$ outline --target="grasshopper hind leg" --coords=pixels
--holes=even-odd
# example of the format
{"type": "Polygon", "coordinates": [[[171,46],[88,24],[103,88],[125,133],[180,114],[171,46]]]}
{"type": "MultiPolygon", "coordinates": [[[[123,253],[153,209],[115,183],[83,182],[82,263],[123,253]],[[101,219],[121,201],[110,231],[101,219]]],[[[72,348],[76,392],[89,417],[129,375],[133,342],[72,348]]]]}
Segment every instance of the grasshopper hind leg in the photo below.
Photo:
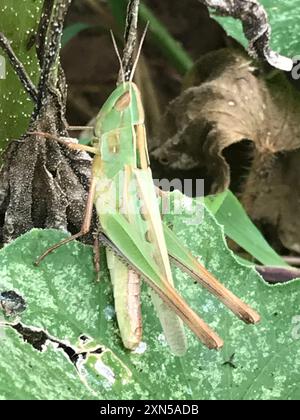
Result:
{"type": "Polygon", "coordinates": [[[95,278],[96,283],[99,283],[100,281],[101,262],[100,259],[100,248],[99,233],[97,232],[94,237],[93,252],[93,259],[95,274],[96,277],[95,278]]]}

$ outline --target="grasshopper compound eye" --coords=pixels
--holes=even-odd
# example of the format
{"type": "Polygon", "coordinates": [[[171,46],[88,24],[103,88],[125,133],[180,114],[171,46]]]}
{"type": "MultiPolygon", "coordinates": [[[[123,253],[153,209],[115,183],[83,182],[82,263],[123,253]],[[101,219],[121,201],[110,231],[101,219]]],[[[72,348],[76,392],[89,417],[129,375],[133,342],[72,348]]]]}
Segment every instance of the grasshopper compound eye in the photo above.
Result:
{"type": "Polygon", "coordinates": [[[26,308],[26,303],[24,299],[14,291],[5,291],[1,293],[0,294],[0,307],[3,311],[5,315],[10,316],[12,316],[24,312],[26,308]]]}

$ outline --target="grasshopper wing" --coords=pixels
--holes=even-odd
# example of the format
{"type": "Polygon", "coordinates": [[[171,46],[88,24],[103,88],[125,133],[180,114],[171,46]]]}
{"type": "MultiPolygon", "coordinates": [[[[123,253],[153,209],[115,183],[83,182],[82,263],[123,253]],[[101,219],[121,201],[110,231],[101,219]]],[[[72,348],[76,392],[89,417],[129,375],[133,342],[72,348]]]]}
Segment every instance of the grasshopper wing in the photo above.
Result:
{"type": "Polygon", "coordinates": [[[123,215],[117,213],[115,214],[105,214],[100,218],[102,230],[105,234],[102,238],[104,244],[112,248],[113,251],[143,277],[148,284],[157,294],[187,325],[206,346],[212,349],[217,349],[223,346],[223,342],[187,304],[163,275],[160,271],[159,267],[151,254],[147,243],[142,241],[140,236],[123,215]]]}

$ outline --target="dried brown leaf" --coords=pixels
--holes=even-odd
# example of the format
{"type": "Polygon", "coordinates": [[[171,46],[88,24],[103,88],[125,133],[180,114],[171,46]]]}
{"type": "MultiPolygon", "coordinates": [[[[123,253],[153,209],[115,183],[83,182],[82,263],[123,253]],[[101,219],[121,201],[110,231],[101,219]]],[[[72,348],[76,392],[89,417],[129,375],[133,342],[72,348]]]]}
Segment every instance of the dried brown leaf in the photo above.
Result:
{"type": "MultiPolygon", "coordinates": [[[[277,71],[266,74],[245,54],[237,50],[223,49],[203,56],[188,76],[185,91],[171,103],[162,121],[158,137],[162,143],[160,147],[153,152],[153,156],[162,164],[179,171],[199,168],[199,172],[205,168],[206,174],[214,180],[210,192],[222,191],[238,180],[231,178],[232,168],[226,158],[232,147],[247,139],[253,145],[249,152],[249,166],[247,176],[243,179],[242,200],[253,219],[275,226],[282,243],[287,247],[300,252],[300,224],[297,215],[300,197],[299,167],[298,160],[300,153],[300,129],[299,125],[300,95],[290,84],[283,73],[277,71]]],[[[242,160],[234,163],[240,166],[239,175],[245,171],[242,166],[246,163],[242,160]]]]}

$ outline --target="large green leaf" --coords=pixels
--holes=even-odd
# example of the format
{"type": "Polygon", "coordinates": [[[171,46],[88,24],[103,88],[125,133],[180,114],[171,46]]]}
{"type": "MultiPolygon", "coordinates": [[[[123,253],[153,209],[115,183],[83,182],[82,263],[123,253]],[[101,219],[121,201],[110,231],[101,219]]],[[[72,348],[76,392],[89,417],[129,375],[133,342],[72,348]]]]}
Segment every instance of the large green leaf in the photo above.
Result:
{"type": "Polygon", "coordinates": [[[268,266],[289,266],[273,249],[268,243],[261,233],[254,224],[249,217],[239,201],[230,190],[215,196],[209,196],[205,198],[206,204],[215,216],[217,220],[224,228],[225,234],[262,264],[268,266]]]}
{"type": "Polygon", "coordinates": [[[33,261],[46,248],[65,236],[61,232],[33,230],[2,250],[0,254],[0,291],[14,290],[25,298],[28,307],[21,317],[22,324],[33,329],[42,329],[55,340],[79,351],[79,336],[83,334],[92,338],[96,347],[102,347],[102,354],[90,356],[88,364],[82,365],[80,375],[62,349],[57,349],[52,342],[41,352],[24,343],[19,334],[10,327],[1,330],[2,334],[0,350],[0,398],[7,399],[18,398],[65,398],[130,399],[134,398],[173,399],[293,399],[300,398],[300,341],[297,333],[300,295],[299,280],[283,286],[271,287],[264,283],[253,268],[240,265],[226,247],[222,230],[211,214],[205,210],[203,224],[193,225],[187,211],[175,217],[167,216],[174,226],[174,230],[215,275],[233,291],[261,312],[263,322],[257,326],[246,326],[233,316],[213,297],[180,272],[175,270],[178,289],[211,326],[225,339],[225,348],[219,352],[206,350],[189,332],[189,351],[185,357],[177,358],[171,355],[165,341],[146,288],[143,293],[144,345],[140,354],[131,353],[123,349],[119,336],[113,309],[112,293],[105,264],[102,262],[102,280],[100,284],[95,284],[92,263],[92,251],[90,247],[75,243],[65,246],[46,259],[39,268],[33,266],[33,261]]]}
{"type": "Polygon", "coordinates": [[[38,352],[29,344],[20,341],[20,338],[16,332],[10,328],[2,330],[1,339],[1,350],[0,367],[1,371],[0,384],[0,399],[73,399],[75,395],[79,399],[91,398],[91,394],[78,378],[76,371],[61,350],[56,349],[50,344],[45,352],[38,352]],[[5,357],[5,353],[10,357],[5,357]]]}
{"type": "MultiPolygon", "coordinates": [[[[34,83],[38,81],[39,70],[34,43],[34,37],[37,31],[43,0],[1,0],[0,13],[0,31],[12,42],[12,46],[15,52],[24,65],[27,71],[34,83]]],[[[9,139],[17,139],[23,134],[27,127],[30,116],[33,109],[33,104],[1,49],[0,50],[0,56],[6,60],[6,77],[0,80],[0,150],[4,148],[9,139]]]]}
{"type": "MultiPolygon", "coordinates": [[[[279,52],[282,54],[292,57],[300,53],[300,42],[299,33],[300,25],[299,20],[300,0],[277,1],[271,0],[260,0],[260,2],[265,8],[269,16],[272,29],[272,36],[271,45],[274,50],[279,52]]],[[[232,18],[214,16],[216,20],[220,23],[228,33],[240,42],[247,48],[248,43],[243,33],[242,26],[240,22],[232,18]]]]}

